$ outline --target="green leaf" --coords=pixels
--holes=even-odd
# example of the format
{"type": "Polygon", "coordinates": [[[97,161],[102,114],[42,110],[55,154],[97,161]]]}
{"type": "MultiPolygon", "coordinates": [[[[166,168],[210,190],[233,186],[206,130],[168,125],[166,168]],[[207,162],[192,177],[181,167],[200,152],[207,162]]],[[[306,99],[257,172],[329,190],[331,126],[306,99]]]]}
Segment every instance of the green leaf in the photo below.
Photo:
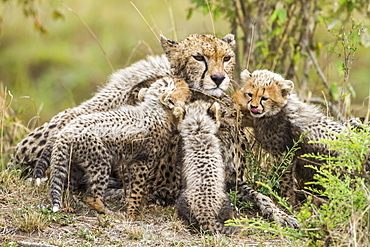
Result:
{"type": "Polygon", "coordinates": [[[279,14],[279,10],[277,9],[275,10],[274,11],[271,16],[269,22],[270,20],[270,23],[276,22],[275,21],[277,18],[279,14]]]}
{"type": "Polygon", "coordinates": [[[214,19],[216,20],[220,17],[221,11],[222,10],[218,7],[216,7],[213,11],[214,19]]]}
{"type": "Polygon", "coordinates": [[[65,17],[60,11],[54,10],[52,14],[54,20],[58,20],[59,19],[64,20],[65,18],[65,17]]]}
{"type": "Polygon", "coordinates": [[[189,20],[192,16],[194,8],[193,10],[193,8],[189,8],[187,14],[186,19],[189,20]]]}
{"type": "Polygon", "coordinates": [[[287,14],[285,10],[279,10],[278,13],[278,18],[281,22],[285,22],[283,21],[287,18],[287,14]]]}
{"type": "Polygon", "coordinates": [[[336,82],[334,82],[330,84],[330,90],[334,100],[337,101],[339,98],[339,93],[338,86],[336,82]]]}
{"type": "Polygon", "coordinates": [[[352,1],[348,1],[347,4],[347,10],[348,12],[352,12],[353,11],[355,7],[353,2],[352,1]]]}

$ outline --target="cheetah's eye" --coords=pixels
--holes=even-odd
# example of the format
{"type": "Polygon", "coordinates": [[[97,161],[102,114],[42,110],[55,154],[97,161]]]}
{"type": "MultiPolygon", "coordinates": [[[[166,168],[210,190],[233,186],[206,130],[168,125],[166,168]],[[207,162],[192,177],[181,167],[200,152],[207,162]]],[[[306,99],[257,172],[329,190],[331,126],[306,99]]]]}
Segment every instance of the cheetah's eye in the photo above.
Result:
{"type": "Polygon", "coordinates": [[[194,58],[194,59],[198,61],[204,61],[205,60],[204,57],[205,56],[197,55],[192,57],[194,58]]]}
{"type": "Polygon", "coordinates": [[[247,93],[247,94],[251,99],[252,97],[252,93],[247,93]]]}
{"type": "Polygon", "coordinates": [[[230,61],[231,57],[232,56],[225,56],[223,59],[224,62],[230,61]]]}
{"type": "Polygon", "coordinates": [[[261,97],[261,101],[265,101],[269,99],[265,97],[261,97]]]}

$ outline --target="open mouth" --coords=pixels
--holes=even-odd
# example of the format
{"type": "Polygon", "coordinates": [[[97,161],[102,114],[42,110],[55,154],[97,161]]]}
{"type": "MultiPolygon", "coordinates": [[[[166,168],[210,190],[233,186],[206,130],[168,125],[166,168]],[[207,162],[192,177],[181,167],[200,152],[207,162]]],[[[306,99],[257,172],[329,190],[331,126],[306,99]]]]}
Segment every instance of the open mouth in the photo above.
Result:
{"type": "Polygon", "coordinates": [[[260,110],[257,108],[251,108],[251,110],[250,110],[252,114],[261,114],[260,110]]]}

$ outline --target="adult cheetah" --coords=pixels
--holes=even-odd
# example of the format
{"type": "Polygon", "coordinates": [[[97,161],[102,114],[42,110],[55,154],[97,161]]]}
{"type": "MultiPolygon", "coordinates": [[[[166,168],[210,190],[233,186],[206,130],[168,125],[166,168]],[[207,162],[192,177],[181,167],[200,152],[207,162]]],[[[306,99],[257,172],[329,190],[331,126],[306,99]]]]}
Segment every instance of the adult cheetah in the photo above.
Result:
{"type": "MultiPolygon", "coordinates": [[[[209,35],[191,35],[179,43],[171,41],[162,36],[161,39],[162,45],[172,65],[171,67],[172,73],[181,78],[184,78],[189,85],[197,90],[203,91],[209,93],[206,95],[212,95],[217,96],[222,94],[222,92],[228,88],[230,81],[229,74],[232,75],[234,64],[234,55],[232,47],[234,41],[232,35],[228,35],[222,40],[209,35]],[[206,61],[212,64],[212,66],[207,66],[206,61]],[[193,48],[191,53],[188,50],[189,48],[193,48]]],[[[160,194],[155,194],[162,196],[166,202],[166,196],[179,189],[173,187],[177,179],[174,178],[175,170],[173,165],[169,166],[164,166],[167,161],[175,162],[176,158],[172,157],[174,152],[169,152],[168,155],[162,158],[162,163],[156,171],[150,174],[149,179],[153,183],[149,183],[153,187],[152,191],[157,192],[156,188],[160,187],[163,188],[163,181],[169,181],[165,183],[166,187],[170,183],[170,189],[164,188],[160,194]],[[165,179],[159,179],[165,177],[165,179]]],[[[45,169],[48,165],[51,149],[56,138],[52,137],[49,140],[47,145],[48,149],[44,150],[37,164],[35,175],[37,179],[41,178],[45,169]]],[[[177,150],[177,143],[173,143],[173,149],[177,150]]],[[[176,141],[176,137],[171,139],[176,141]]]]}
{"type": "MultiPolygon", "coordinates": [[[[240,133],[238,126],[239,118],[233,100],[223,92],[228,88],[232,77],[235,61],[235,57],[232,47],[235,42],[233,35],[227,35],[222,39],[218,39],[210,35],[198,35],[194,34],[179,43],[161,37],[162,46],[170,63],[160,59],[148,59],[153,61],[142,61],[129,68],[119,71],[111,77],[111,82],[103,88],[90,100],[77,107],[59,114],[41,129],[33,133],[22,142],[17,149],[18,161],[24,160],[32,164],[38,160],[42,153],[43,147],[47,141],[52,143],[55,139],[50,137],[55,136],[68,122],[79,116],[114,109],[126,104],[134,104],[137,100],[137,94],[141,88],[148,87],[155,81],[169,74],[183,79],[187,82],[194,94],[193,100],[203,99],[210,102],[220,101],[222,119],[218,133],[221,143],[221,154],[226,166],[226,178],[227,188],[236,188],[242,193],[242,197],[255,202],[257,206],[264,205],[261,209],[263,215],[294,227],[297,221],[282,213],[271,201],[259,201],[260,196],[248,187],[242,186],[236,187],[236,184],[243,185],[236,180],[244,174],[237,168],[242,168],[245,163],[243,152],[247,146],[247,141],[240,133]],[[142,75],[142,68],[147,72],[142,75]],[[37,136],[37,142],[33,136],[37,136]]],[[[179,189],[178,185],[179,179],[175,167],[181,145],[180,135],[176,134],[172,137],[168,152],[160,159],[156,168],[149,171],[148,180],[148,190],[152,192],[152,200],[162,204],[174,202],[178,195],[179,189]]],[[[45,169],[49,164],[50,156],[45,155],[44,163],[40,163],[40,173],[34,173],[43,175],[45,169]]]]}

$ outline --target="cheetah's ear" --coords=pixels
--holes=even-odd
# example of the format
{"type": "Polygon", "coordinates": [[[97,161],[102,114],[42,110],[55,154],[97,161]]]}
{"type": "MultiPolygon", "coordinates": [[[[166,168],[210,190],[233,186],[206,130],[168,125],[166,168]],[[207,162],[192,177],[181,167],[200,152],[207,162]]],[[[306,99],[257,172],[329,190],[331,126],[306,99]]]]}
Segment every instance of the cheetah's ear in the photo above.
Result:
{"type": "Polygon", "coordinates": [[[280,87],[282,94],[283,98],[284,97],[290,96],[289,95],[292,91],[294,87],[294,83],[292,81],[288,80],[283,80],[285,81],[280,81],[278,84],[280,87]]]}
{"type": "Polygon", "coordinates": [[[249,78],[253,77],[252,76],[252,72],[251,74],[246,68],[245,70],[241,72],[240,78],[243,85],[249,78]]]}
{"type": "Polygon", "coordinates": [[[223,38],[222,39],[222,40],[230,44],[230,46],[234,46],[235,44],[235,36],[232,34],[228,34],[223,38]]]}
{"type": "Polygon", "coordinates": [[[161,44],[162,48],[166,54],[174,47],[177,46],[178,43],[174,41],[167,39],[165,36],[161,35],[160,36],[161,44]]]}

